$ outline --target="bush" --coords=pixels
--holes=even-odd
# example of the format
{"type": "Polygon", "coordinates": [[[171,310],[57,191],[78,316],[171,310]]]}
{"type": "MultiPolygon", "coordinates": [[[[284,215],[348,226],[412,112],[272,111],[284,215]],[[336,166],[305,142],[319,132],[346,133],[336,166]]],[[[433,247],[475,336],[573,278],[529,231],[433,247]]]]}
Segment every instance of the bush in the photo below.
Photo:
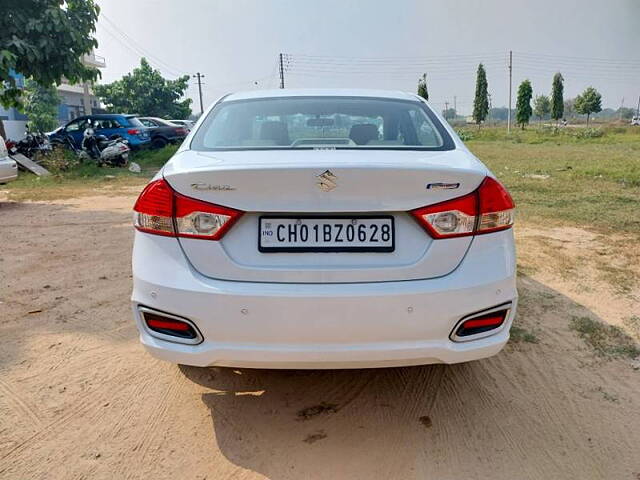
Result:
{"type": "Polygon", "coordinates": [[[597,138],[603,137],[605,133],[601,128],[585,128],[583,129],[579,129],[574,133],[575,137],[580,139],[597,138]]]}
{"type": "Polygon", "coordinates": [[[457,129],[456,132],[460,139],[464,142],[471,140],[475,137],[474,136],[471,132],[467,130],[457,129]]]}
{"type": "Polygon", "coordinates": [[[39,159],[42,166],[55,174],[61,172],[68,171],[77,167],[80,163],[78,158],[75,154],[63,147],[56,147],[49,153],[40,157],[39,159]]]}

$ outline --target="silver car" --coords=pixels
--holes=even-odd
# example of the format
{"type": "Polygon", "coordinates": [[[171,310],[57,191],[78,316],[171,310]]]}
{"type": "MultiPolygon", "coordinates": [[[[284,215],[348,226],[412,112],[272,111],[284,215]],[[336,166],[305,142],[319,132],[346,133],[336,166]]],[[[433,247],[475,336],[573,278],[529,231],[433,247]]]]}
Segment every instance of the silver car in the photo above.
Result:
{"type": "Polygon", "coordinates": [[[18,172],[17,163],[8,156],[8,152],[5,145],[5,141],[0,135],[0,184],[6,183],[15,180],[18,176],[18,172]]]}

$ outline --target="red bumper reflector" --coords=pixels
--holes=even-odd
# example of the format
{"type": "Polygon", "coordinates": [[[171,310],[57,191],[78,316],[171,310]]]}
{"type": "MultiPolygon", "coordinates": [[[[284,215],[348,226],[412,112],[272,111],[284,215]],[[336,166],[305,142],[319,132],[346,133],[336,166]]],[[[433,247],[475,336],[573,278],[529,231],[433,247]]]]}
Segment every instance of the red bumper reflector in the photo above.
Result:
{"type": "Polygon", "coordinates": [[[469,320],[463,323],[463,328],[468,329],[491,326],[498,326],[503,323],[504,317],[504,312],[500,312],[503,314],[494,316],[489,316],[485,318],[481,318],[469,320]]]}
{"type": "Polygon", "coordinates": [[[181,322],[170,320],[147,319],[147,326],[157,329],[165,329],[181,331],[187,331],[191,328],[188,324],[181,322]]]}
{"type": "Polygon", "coordinates": [[[194,328],[190,323],[173,318],[166,317],[158,313],[152,313],[148,311],[142,311],[142,316],[148,328],[153,331],[165,335],[177,337],[184,339],[195,339],[198,335],[194,328]]]}
{"type": "Polygon", "coordinates": [[[468,320],[462,322],[455,332],[456,337],[463,337],[486,332],[500,327],[504,322],[509,310],[504,310],[496,311],[477,316],[468,320]]]}

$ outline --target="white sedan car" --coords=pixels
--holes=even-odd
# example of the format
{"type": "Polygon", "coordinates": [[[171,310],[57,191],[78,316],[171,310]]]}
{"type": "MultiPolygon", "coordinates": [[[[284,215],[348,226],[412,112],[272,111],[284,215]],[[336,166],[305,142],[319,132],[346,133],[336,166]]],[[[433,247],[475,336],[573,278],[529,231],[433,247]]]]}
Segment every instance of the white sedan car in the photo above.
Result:
{"type": "Polygon", "coordinates": [[[514,204],[508,192],[462,142],[446,122],[415,94],[361,90],[276,90],[232,94],[222,98],[209,109],[175,155],[143,191],[134,206],[135,240],[133,255],[133,309],[143,346],[157,358],[186,365],[280,368],[352,368],[464,362],[494,355],[506,344],[516,309],[515,255],[513,234],[514,204]]]}
{"type": "Polygon", "coordinates": [[[14,180],[18,178],[18,168],[17,163],[8,156],[8,152],[5,145],[5,141],[1,135],[0,138],[0,185],[14,180]]]}

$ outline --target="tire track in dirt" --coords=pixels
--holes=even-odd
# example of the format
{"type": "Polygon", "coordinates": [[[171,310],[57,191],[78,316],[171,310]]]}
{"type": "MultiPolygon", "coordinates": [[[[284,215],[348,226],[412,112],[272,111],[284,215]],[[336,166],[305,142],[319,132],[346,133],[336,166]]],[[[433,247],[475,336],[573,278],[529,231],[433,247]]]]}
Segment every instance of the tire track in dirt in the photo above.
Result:
{"type": "Polygon", "coordinates": [[[34,407],[30,406],[28,402],[21,398],[26,396],[23,392],[17,391],[7,383],[0,378],[0,397],[6,401],[10,411],[15,412],[20,417],[27,418],[34,428],[37,429],[41,428],[43,424],[37,411],[34,407]]]}

